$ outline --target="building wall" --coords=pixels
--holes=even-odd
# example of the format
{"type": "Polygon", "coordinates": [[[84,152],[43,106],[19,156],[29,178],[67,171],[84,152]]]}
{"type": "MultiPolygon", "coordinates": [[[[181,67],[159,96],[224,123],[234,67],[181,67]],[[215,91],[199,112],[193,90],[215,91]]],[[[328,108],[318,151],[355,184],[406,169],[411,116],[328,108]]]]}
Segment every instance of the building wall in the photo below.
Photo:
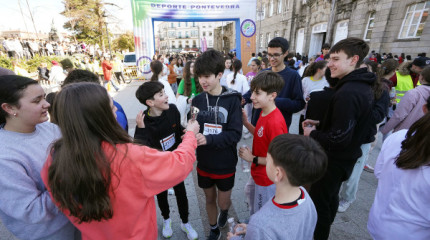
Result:
{"type": "Polygon", "coordinates": [[[374,25],[371,38],[367,41],[371,49],[381,53],[386,52],[390,52],[397,56],[402,52],[413,57],[422,52],[430,52],[430,25],[428,17],[421,36],[413,39],[402,39],[398,37],[405,17],[408,6],[419,3],[427,2],[422,0],[337,0],[334,8],[332,11],[332,0],[280,0],[281,2],[273,0],[274,9],[277,9],[280,3],[282,9],[279,14],[277,10],[270,16],[270,6],[272,1],[268,0],[258,0],[257,5],[257,52],[261,52],[267,49],[268,35],[271,39],[275,37],[275,33],[286,38],[290,43],[290,51],[295,51],[297,44],[298,30],[304,28],[304,37],[300,44],[303,44],[303,50],[301,54],[308,54],[310,50],[315,49],[316,44],[327,42],[333,44],[336,37],[336,33],[339,34],[338,28],[340,23],[346,21],[348,30],[345,36],[352,37],[364,38],[370,15],[374,12],[374,25]],[[327,23],[327,28],[325,32],[314,35],[313,30],[315,25],[327,23]]]}

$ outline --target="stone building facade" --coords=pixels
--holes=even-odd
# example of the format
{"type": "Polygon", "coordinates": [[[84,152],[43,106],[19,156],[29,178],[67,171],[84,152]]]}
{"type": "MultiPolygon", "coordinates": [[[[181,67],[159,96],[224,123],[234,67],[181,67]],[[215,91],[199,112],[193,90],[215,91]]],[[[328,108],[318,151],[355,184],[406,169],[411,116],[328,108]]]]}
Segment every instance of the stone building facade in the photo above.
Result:
{"type": "Polygon", "coordinates": [[[380,53],[386,52],[396,54],[404,53],[413,57],[420,53],[430,51],[430,25],[428,17],[430,1],[416,0],[285,0],[257,0],[257,53],[267,49],[268,41],[274,37],[279,36],[285,37],[290,43],[290,51],[298,52],[303,55],[317,55],[323,43],[327,42],[332,45],[347,37],[356,37],[365,39],[370,44],[370,49],[380,53]]]}
{"type": "Polygon", "coordinates": [[[214,31],[214,49],[220,51],[224,53],[228,53],[228,52],[236,47],[235,28],[235,26],[234,22],[223,22],[225,23],[221,26],[217,27],[214,31]]]}

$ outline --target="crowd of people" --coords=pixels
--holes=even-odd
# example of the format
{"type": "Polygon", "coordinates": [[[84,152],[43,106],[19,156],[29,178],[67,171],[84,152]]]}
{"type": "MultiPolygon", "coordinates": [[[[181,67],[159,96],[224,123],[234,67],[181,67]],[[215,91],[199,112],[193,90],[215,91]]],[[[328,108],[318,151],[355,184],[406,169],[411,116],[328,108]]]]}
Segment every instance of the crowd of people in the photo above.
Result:
{"type": "Polygon", "coordinates": [[[235,185],[236,167],[239,157],[250,166],[250,175],[244,189],[250,217],[230,229],[226,239],[328,239],[336,213],[346,211],[356,198],[359,180],[379,131],[383,134],[384,142],[374,170],[379,182],[374,202],[370,211],[367,228],[373,239],[430,239],[430,209],[426,201],[429,197],[430,131],[430,60],[422,55],[412,60],[390,58],[374,61],[367,42],[357,38],[347,38],[333,45],[323,44],[321,56],[311,57],[309,65],[299,55],[289,53],[289,42],[278,36],[269,42],[267,52],[253,56],[247,64],[249,72],[244,74],[243,63],[233,55],[226,55],[214,50],[208,50],[198,56],[156,55],[150,65],[152,77],[137,88],[135,96],[147,110],[138,112],[134,137],[128,135],[127,117],[119,104],[113,100],[103,86],[112,81],[110,77],[115,70],[107,59],[102,61],[103,79],[87,69],[70,70],[63,81],[61,90],[46,97],[38,81],[2,69],[0,79],[0,178],[1,194],[0,217],[6,228],[21,239],[158,239],[155,196],[163,218],[161,233],[166,238],[172,237],[173,233],[167,189],[173,188],[181,221],[180,227],[189,239],[199,239],[197,232],[189,221],[189,203],[184,182],[196,162],[197,185],[204,191],[205,207],[209,224],[208,240],[219,240],[228,221],[232,190],[235,185]],[[292,115],[301,112],[300,134],[290,134],[292,115]],[[252,146],[236,148],[240,139],[252,137],[252,146]],[[300,76],[299,68],[306,68],[300,76]]]}
{"type": "Polygon", "coordinates": [[[20,59],[30,59],[36,56],[71,56],[76,53],[86,53],[92,56],[102,56],[103,52],[98,44],[87,44],[84,42],[70,42],[62,41],[30,39],[24,39],[16,37],[12,38],[5,37],[2,41],[2,45],[3,49],[0,53],[6,55],[11,58],[20,59]]]}

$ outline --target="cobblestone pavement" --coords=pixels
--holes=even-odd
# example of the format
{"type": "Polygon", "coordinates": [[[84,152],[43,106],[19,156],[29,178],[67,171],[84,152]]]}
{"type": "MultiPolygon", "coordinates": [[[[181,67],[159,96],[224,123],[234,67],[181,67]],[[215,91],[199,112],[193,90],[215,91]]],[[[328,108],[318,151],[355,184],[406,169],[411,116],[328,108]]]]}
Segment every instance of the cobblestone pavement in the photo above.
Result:
{"type": "MultiPolygon", "coordinates": [[[[377,181],[372,173],[363,172],[360,181],[357,199],[345,213],[338,213],[331,231],[330,239],[335,240],[340,240],[347,239],[351,240],[360,239],[372,239],[367,231],[367,224],[368,214],[373,201],[377,185],[377,181]]],[[[199,239],[205,239],[209,231],[209,226],[205,209],[205,199],[203,191],[198,186],[196,172],[192,171],[185,181],[186,189],[189,202],[189,221],[199,234],[199,239]]],[[[139,103],[135,97],[135,92],[137,88],[142,82],[132,82],[131,84],[121,87],[120,91],[116,93],[111,93],[115,100],[119,102],[123,107],[127,115],[129,122],[129,133],[133,136],[135,127],[135,118],[139,110],[143,109],[143,106],[139,103]]],[[[242,172],[241,166],[239,160],[235,180],[235,185],[232,192],[232,205],[229,212],[229,216],[238,219],[245,219],[249,218],[243,189],[250,175],[251,174],[242,172]]],[[[187,239],[185,234],[180,228],[181,221],[177,209],[175,195],[169,196],[169,202],[171,213],[173,233],[172,240],[178,240],[187,239]]],[[[381,146],[381,137],[379,137],[379,142],[370,154],[368,162],[373,166],[375,162],[381,146]]],[[[8,232],[0,222],[0,240],[15,240],[16,238],[8,232]]],[[[298,115],[294,115],[292,125],[288,132],[295,134],[298,132],[298,115]]],[[[157,207],[157,218],[159,233],[159,239],[164,239],[161,234],[162,222],[162,218],[159,210],[157,207]]],[[[238,145],[238,147],[243,144],[252,145],[252,139],[242,140],[238,145]]],[[[222,230],[222,239],[225,239],[227,227],[222,230]]]]}

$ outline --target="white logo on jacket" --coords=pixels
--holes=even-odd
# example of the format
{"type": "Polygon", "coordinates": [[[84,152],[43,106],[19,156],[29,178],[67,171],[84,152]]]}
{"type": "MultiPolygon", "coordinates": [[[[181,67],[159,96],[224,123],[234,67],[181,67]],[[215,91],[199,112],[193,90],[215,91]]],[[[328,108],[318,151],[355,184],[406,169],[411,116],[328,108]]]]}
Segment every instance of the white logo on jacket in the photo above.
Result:
{"type": "Polygon", "coordinates": [[[262,137],[263,135],[264,128],[265,127],[261,126],[257,133],[258,137],[262,137]]]}

